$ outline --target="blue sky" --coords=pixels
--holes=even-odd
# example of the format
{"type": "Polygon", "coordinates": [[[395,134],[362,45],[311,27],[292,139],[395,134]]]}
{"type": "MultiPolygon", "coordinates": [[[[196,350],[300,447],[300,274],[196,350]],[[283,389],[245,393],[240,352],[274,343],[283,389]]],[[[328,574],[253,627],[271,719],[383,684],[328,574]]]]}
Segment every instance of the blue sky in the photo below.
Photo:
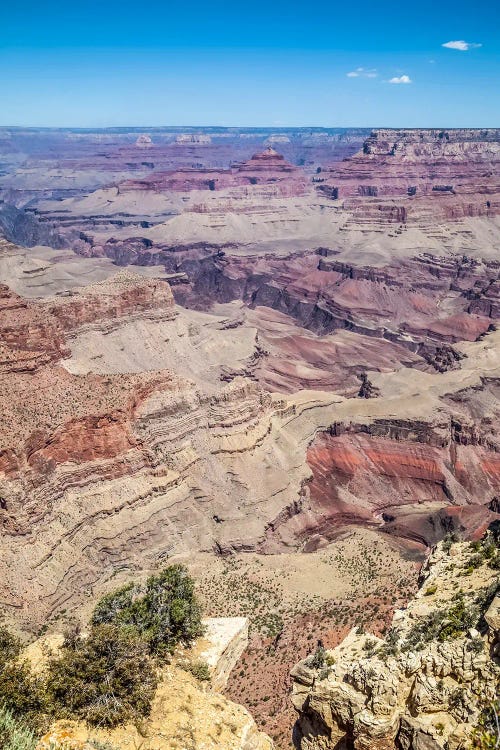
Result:
{"type": "Polygon", "coordinates": [[[204,125],[291,126],[500,126],[500,3],[489,0],[477,4],[460,0],[448,3],[425,0],[411,3],[319,0],[309,3],[280,0],[248,3],[211,0],[131,2],[127,0],[64,2],[26,0],[20,3],[0,2],[0,125],[99,127],[118,125],[204,125]]]}

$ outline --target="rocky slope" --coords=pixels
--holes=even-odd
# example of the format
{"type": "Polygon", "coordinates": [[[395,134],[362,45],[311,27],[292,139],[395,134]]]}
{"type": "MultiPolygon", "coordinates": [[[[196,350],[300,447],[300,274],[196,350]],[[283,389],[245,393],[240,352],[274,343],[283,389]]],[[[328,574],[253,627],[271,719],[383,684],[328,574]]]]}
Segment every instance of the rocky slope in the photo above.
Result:
{"type": "Polygon", "coordinates": [[[305,749],[353,748],[357,750],[392,749],[408,750],[448,748],[454,750],[467,747],[482,708],[497,697],[500,684],[498,657],[500,638],[500,607],[498,570],[488,564],[498,543],[491,532],[481,544],[438,544],[421,572],[421,589],[407,607],[396,612],[390,629],[383,639],[354,629],[337,648],[325,652],[321,650],[296,666],[292,674],[294,680],[292,700],[299,715],[294,734],[296,746],[305,749]]]}
{"type": "MultiPolygon", "coordinates": [[[[220,692],[235,660],[246,646],[248,625],[245,619],[218,618],[204,621],[207,631],[202,640],[186,652],[176,654],[172,663],[162,669],[150,716],[144,720],[140,728],[130,724],[111,730],[89,727],[72,720],[56,722],[38,743],[37,750],[93,750],[97,747],[110,747],[119,750],[134,750],[139,746],[145,750],[182,750],[188,742],[191,750],[210,750],[222,747],[232,750],[274,750],[270,738],[258,730],[251,716],[242,706],[228,700],[220,692]],[[213,673],[211,682],[203,684],[182,667],[195,662],[200,656],[207,660],[213,673]]],[[[42,670],[48,653],[56,652],[63,639],[57,634],[37,640],[26,649],[26,656],[37,669],[42,670]]]]}

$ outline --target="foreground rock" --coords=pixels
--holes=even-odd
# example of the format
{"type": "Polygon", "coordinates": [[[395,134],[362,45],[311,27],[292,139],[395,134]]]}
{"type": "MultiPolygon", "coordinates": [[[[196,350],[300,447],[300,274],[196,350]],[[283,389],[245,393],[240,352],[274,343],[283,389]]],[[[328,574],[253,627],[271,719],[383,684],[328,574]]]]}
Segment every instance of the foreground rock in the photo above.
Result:
{"type": "Polygon", "coordinates": [[[448,545],[441,543],[435,548],[422,572],[422,586],[406,609],[397,611],[385,640],[353,630],[337,648],[327,652],[320,651],[297,665],[291,674],[294,679],[292,701],[299,714],[295,735],[296,745],[303,750],[353,749],[358,750],[441,750],[457,750],[467,747],[482,707],[496,698],[500,684],[500,668],[498,662],[500,627],[499,572],[489,565],[485,551],[495,548],[491,533],[475,550],[467,543],[448,545]]]}
{"type": "MultiPolygon", "coordinates": [[[[56,722],[38,744],[37,750],[94,750],[98,746],[115,750],[181,750],[188,747],[192,750],[209,750],[222,747],[228,750],[272,750],[273,744],[269,737],[258,730],[249,712],[241,706],[228,700],[216,691],[222,689],[234,663],[247,643],[248,623],[245,618],[209,618],[204,621],[206,634],[191,650],[177,655],[173,663],[162,670],[151,713],[139,728],[131,724],[111,730],[92,728],[72,720],[56,722]],[[196,662],[200,656],[205,657],[212,675],[210,683],[201,683],[179,665],[196,662]]],[[[35,668],[42,669],[48,652],[56,650],[62,645],[62,638],[56,634],[41,639],[28,647],[26,654],[35,668]]]]}

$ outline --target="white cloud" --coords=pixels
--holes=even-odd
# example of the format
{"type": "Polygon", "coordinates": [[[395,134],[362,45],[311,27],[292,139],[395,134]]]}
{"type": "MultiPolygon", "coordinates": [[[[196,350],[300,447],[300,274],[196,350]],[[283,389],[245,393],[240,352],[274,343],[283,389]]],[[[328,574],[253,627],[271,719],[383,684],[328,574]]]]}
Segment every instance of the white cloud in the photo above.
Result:
{"type": "Polygon", "coordinates": [[[467,50],[478,48],[482,46],[482,44],[478,43],[467,42],[463,40],[459,40],[455,41],[450,41],[442,44],[443,47],[456,50],[463,51],[469,51],[467,50]]]}
{"type": "Polygon", "coordinates": [[[408,84],[413,83],[408,75],[400,75],[402,76],[390,78],[388,82],[392,84],[408,84]]]}
{"type": "Polygon", "coordinates": [[[369,78],[374,78],[378,76],[377,69],[366,69],[362,67],[358,67],[356,70],[349,72],[345,75],[350,78],[364,77],[369,78]]]}

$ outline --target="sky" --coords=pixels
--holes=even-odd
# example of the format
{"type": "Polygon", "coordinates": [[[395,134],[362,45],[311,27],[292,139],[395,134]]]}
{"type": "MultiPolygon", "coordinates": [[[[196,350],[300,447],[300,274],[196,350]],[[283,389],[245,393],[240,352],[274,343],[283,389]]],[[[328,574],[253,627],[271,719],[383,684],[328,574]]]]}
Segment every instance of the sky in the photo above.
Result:
{"type": "Polygon", "coordinates": [[[252,3],[190,0],[134,2],[123,0],[8,1],[0,2],[0,125],[80,127],[199,125],[287,127],[291,126],[360,127],[500,127],[500,1],[394,2],[316,0],[310,4],[293,0],[256,0],[252,3]]]}

